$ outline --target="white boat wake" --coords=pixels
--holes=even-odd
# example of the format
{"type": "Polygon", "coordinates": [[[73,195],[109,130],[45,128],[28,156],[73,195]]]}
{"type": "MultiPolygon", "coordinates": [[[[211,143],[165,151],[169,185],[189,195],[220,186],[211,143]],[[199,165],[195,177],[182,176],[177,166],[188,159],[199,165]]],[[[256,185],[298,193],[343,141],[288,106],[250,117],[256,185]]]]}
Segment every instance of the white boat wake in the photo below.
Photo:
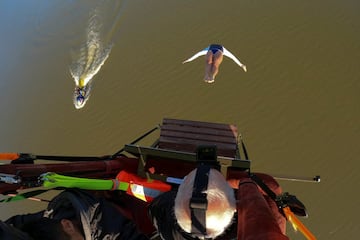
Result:
{"type": "Polygon", "coordinates": [[[93,77],[98,73],[105,62],[109,56],[112,48],[112,44],[103,45],[105,44],[101,41],[100,30],[101,25],[95,10],[95,12],[89,20],[89,23],[87,31],[87,39],[86,43],[81,48],[79,52],[78,58],[74,61],[70,67],[70,72],[75,82],[75,88],[74,92],[73,101],[75,108],[78,109],[82,108],[88,100],[90,96],[91,85],[93,77]]]}

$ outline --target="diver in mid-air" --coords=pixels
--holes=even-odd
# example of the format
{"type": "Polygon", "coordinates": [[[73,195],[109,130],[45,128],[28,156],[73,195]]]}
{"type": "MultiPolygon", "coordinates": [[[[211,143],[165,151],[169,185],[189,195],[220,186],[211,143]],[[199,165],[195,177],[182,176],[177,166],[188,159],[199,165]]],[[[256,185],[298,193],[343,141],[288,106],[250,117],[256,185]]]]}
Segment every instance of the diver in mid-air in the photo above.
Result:
{"type": "Polygon", "coordinates": [[[183,62],[184,63],[186,63],[192,61],[200,56],[206,55],[206,61],[205,74],[204,81],[208,83],[212,83],[215,81],[215,77],[218,73],[220,64],[222,63],[224,55],[230,58],[237,64],[246,72],[247,70],[246,66],[239,61],[234,55],[223,46],[218,44],[212,44],[183,62]]]}

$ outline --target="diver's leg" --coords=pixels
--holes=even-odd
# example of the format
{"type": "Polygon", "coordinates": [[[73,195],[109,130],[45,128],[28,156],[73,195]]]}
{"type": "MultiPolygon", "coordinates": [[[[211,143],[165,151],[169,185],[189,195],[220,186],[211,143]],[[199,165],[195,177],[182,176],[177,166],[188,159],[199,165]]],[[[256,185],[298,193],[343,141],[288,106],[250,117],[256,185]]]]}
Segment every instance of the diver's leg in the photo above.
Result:
{"type": "Polygon", "coordinates": [[[205,74],[204,81],[208,81],[212,79],[212,73],[211,75],[213,60],[213,55],[212,51],[208,51],[206,55],[205,62],[205,74]]]}
{"type": "Polygon", "coordinates": [[[221,51],[217,51],[214,55],[213,64],[212,63],[211,74],[212,80],[214,80],[216,75],[218,74],[220,64],[222,63],[223,59],[223,53],[221,51]]]}

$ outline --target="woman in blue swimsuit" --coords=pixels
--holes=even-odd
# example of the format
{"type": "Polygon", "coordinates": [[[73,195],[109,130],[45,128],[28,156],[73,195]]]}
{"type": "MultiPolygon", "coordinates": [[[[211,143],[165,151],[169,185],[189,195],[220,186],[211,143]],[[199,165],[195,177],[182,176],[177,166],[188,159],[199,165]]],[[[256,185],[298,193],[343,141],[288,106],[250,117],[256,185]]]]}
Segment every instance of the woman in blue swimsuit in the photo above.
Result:
{"type": "Polygon", "coordinates": [[[220,64],[222,63],[223,59],[223,55],[224,55],[230,58],[241,67],[242,67],[245,72],[247,71],[246,66],[239,61],[234,55],[223,46],[218,44],[211,44],[211,45],[196,54],[190,58],[184,61],[183,63],[189,62],[195,59],[200,56],[205,55],[206,55],[206,61],[205,74],[204,81],[208,83],[213,83],[216,75],[218,74],[220,64]]]}

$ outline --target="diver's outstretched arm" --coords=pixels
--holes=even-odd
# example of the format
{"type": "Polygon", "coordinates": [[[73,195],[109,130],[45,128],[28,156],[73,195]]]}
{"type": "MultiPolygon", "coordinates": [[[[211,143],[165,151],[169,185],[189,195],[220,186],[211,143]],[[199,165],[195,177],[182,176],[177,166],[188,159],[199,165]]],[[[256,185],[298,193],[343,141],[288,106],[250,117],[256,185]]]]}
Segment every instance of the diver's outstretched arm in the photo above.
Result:
{"type": "Polygon", "coordinates": [[[206,55],[207,52],[209,48],[205,48],[205,49],[197,53],[188,59],[182,62],[183,64],[194,60],[195,59],[201,56],[206,55]]]}
{"type": "Polygon", "coordinates": [[[223,48],[223,54],[228,57],[230,58],[237,64],[241,67],[242,67],[245,72],[247,71],[246,66],[239,61],[233,54],[224,47],[223,48]]]}

